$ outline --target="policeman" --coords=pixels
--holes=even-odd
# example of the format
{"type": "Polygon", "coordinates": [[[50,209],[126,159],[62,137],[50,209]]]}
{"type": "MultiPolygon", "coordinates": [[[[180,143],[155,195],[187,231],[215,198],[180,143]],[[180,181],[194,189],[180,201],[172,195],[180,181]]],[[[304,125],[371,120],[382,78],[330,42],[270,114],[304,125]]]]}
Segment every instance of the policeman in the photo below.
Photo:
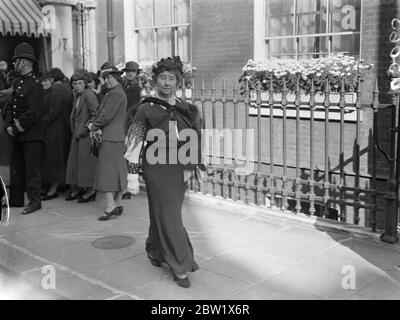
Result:
{"type": "Polygon", "coordinates": [[[21,43],[16,47],[14,56],[12,60],[16,71],[20,73],[21,77],[15,84],[13,89],[11,101],[7,108],[6,117],[6,130],[9,135],[13,137],[14,145],[11,156],[10,175],[10,206],[17,207],[24,207],[24,191],[26,190],[29,202],[29,204],[22,210],[22,214],[29,214],[41,209],[41,168],[43,148],[44,129],[40,119],[44,116],[41,106],[42,89],[38,77],[33,74],[33,66],[37,61],[32,47],[26,43],[21,43]]]}

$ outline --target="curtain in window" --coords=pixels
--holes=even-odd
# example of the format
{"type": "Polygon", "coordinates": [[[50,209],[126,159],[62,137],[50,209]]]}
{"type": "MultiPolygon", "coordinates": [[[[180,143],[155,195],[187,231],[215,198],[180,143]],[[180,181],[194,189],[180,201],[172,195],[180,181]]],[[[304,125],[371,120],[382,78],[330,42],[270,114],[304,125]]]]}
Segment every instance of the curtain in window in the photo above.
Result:
{"type": "Polygon", "coordinates": [[[183,61],[189,62],[190,58],[189,52],[190,52],[189,26],[178,26],[181,24],[189,23],[190,19],[190,0],[134,0],[134,10],[135,28],[137,28],[138,42],[137,44],[139,61],[144,60],[154,60],[173,55],[180,55],[183,61]],[[177,27],[169,27],[172,25],[178,25],[177,27]],[[146,27],[151,29],[141,29],[146,27]]]}

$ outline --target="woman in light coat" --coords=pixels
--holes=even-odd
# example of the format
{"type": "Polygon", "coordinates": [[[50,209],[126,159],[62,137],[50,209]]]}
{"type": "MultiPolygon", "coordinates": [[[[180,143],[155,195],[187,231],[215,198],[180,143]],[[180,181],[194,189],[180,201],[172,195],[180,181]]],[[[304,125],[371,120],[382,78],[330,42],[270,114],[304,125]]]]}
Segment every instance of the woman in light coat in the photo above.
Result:
{"type": "Polygon", "coordinates": [[[99,217],[100,221],[109,220],[111,217],[121,215],[123,210],[121,203],[123,192],[127,190],[127,165],[124,156],[124,150],[125,132],[124,128],[125,122],[127,103],[126,95],[119,81],[121,73],[116,67],[112,66],[102,71],[102,76],[105,80],[108,90],[102,100],[95,118],[89,127],[93,135],[101,136],[102,143],[99,152],[95,183],[95,189],[100,192],[104,193],[107,201],[107,205],[103,216],[99,217]]]}

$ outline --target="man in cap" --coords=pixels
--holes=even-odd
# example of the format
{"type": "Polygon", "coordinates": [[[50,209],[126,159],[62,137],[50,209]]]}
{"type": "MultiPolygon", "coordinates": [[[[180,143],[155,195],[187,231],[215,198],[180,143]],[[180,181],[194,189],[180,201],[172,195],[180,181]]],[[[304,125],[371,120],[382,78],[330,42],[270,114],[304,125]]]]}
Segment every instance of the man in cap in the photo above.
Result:
{"type": "Polygon", "coordinates": [[[126,63],[125,68],[121,71],[125,71],[125,76],[122,84],[125,92],[127,96],[128,105],[127,106],[127,112],[129,112],[132,108],[136,109],[140,103],[141,95],[140,96],[141,91],[140,84],[139,86],[138,76],[140,72],[139,66],[135,61],[130,61],[126,63]]]}
{"type": "MultiPolygon", "coordinates": [[[[126,62],[125,67],[122,71],[126,73],[123,79],[122,85],[127,97],[127,123],[131,122],[135,116],[136,110],[140,103],[141,97],[141,90],[138,79],[138,76],[141,71],[137,62],[132,61],[128,61],[130,62],[126,62]]],[[[123,199],[130,199],[132,195],[129,191],[123,194],[123,199]]]]}
{"type": "Polygon", "coordinates": [[[42,89],[38,77],[33,74],[33,66],[37,61],[32,47],[27,43],[22,43],[16,47],[14,56],[12,60],[16,71],[20,73],[20,77],[13,89],[11,101],[8,106],[6,114],[6,130],[11,137],[13,137],[14,145],[11,156],[10,175],[10,206],[19,207],[24,207],[24,191],[26,190],[29,201],[28,206],[23,209],[22,214],[28,214],[41,209],[41,172],[44,132],[41,119],[44,115],[41,106],[41,101],[42,89]]]}

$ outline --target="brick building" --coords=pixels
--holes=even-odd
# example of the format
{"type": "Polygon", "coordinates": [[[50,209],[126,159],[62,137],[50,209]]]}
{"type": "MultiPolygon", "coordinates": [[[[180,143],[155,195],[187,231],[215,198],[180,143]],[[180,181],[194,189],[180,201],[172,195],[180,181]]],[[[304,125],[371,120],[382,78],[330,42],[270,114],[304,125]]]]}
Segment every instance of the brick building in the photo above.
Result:
{"type": "MultiPolygon", "coordinates": [[[[241,74],[241,69],[249,59],[262,60],[269,57],[296,57],[315,56],[315,51],[324,54],[330,52],[344,52],[363,58],[366,62],[375,64],[380,86],[384,88],[386,84],[386,71],[390,64],[389,53],[392,47],[387,39],[391,30],[390,21],[399,14],[400,1],[392,0],[319,0],[301,1],[287,0],[283,1],[273,0],[170,0],[156,1],[148,0],[113,0],[113,27],[116,37],[114,41],[115,63],[133,59],[139,61],[156,59],[166,55],[179,54],[197,68],[199,77],[210,79],[237,79],[241,74]],[[295,29],[294,16],[298,25],[295,29]],[[326,15],[330,17],[327,24],[326,15]]],[[[105,0],[99,0],[96,15],[97,21],[98,61],[106,60],[107,7],[105,0]]]]}
{"type": "MultiPolygon", "coordinates": [[[[393,46],[388,39],[391,28],[390,21],[400,15],[400,1],[392,0],[224,0],[178,0],[148,1],[114,0],[114,49],[115,63],[131,60],[141,62],[177,54],[196,68],[196,78],[205,80],[206,87],[210,89],[214,79],[218,94],[224,79],[228,92],[241,75],[243,67],[249,59],[264,60],[273,57],[297,58],[322,56],[334,52],[343,52],[375,65],[373,72],[363,85],[362,102],[365,107],[371,105],[375,79],[378,79],[381,104],[391,101],[387,94],[389,83],[386,72],[391,62],[389,54],[393,46]]],[[[354,185],[356,164],[359,160],[359,183],[367,189],[371,187],[371,175],[376,171],[378,188],[385,189],[388,172],[388,163],[382,155],[378,153],[377,166],[372,165],[372,150],[373,110],[366,108],[361,112],[358,141],[356,142],[357,121],[346,121],[344,125],[345,144],[344,150],[345,169],[347,182],[354,185]],[[358,142],[360,152],[357,162],[355,148],[358,142]]],[[[330,179],[337,181],[340,163],[339,148],[340,124],[334,121],[330,124],[329,151],[330,179]]],[[[321,119],[315,122],[315,164],[316,176],[323,179],[325,135],[325,122],[321,119]]],[[[105,40],[107,15],[105,1],[99,1],[97,12],[98,61],[106,60],[105,40]]],[[[287,125],[288,168],[294,170],[296,164],[296,124],[295,119],[289,117],[287,125]]],[[[300,132],[302,139],[300,164],[305,171],[309,167],[310,147],[309,137],[310,119],[302,119],[300,132]]],[[[378,115],[379,141],[385,150],[389,150],[391,113],[387,110],[381,110],[378,115]]],[[[261,120],[262,131],[261,142],[263,147],[261,153],[262,162],[268,167],[270,157],[269,142],[269,118],[264,116],[261,120]]],[[[278,166],[282,164],[282,119],[278,117],[274,132],[274,138],[276,142],[275,161],[278,166]]],[[[385,215],[385,203],[378,200],[378,228],[383,226],[385,215]]],[[[217,102],[217,127],[222,127],[222,110],[217,102]]],[[[208,124],[212,122],[210,104],[206,102],[208,124]]],[[[257,128],[257,117],[250,117],[250,127],[257,128]]],[[[359,224],[369,225],[368,213],[359,224]]],[[[229,125],[233,125],[233,115],[229,113],[227,120],[229,125]]],[[[347,221],[352,222],[352,210],[348,211],[347,221]]],[[[245,121],[244,112],[239,121],[243,127],[245,121]]],[[[200,80],[195,87],[200,90],[200,80]]],[[[211,90],[206,90],[204,94],[209,95],[211,90]]],[[[196,99],[200,94],[197,89],[196,99]]]]}

